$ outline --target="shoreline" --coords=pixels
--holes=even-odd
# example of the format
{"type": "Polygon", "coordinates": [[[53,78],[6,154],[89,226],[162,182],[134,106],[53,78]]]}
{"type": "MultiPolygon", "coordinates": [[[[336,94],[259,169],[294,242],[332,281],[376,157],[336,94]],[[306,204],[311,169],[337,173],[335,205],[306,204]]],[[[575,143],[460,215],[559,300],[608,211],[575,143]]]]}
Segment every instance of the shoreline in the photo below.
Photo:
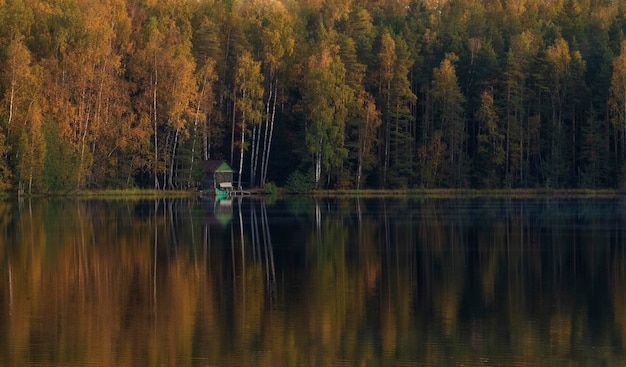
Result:
{"type": "MultiPolygon", "coordinates": [[[[393,197],[406,198],[615,198],[626,195],[626,191],[617,189],[547,189],[543,188],[533,189],[444,189],[440,188],[432,189],[363,189],[359,190],[351,189],[341,189],[313,190],[302,193],[289,193],[280,187],[276,192],[260,194],[256,188],[254,197],[307,197],[372,198],[389,198],[393,197]]],[[[59,198],[100,199],[150,199],[173,198],[207,198],[212,197],[197,190],[166,190],[144,189],[100,189],[95,190],[85,190],[57,193],[48,193],[25,195],[19,196],[7,193],[2,195],[2,199],[59,198]]]]}
{"type": "Polygon", "coordinates": [[[373,189],[367,189],[365,190],[312,190],[308,195],[316,197],[394,197],[421,198],[531,198],[594,198],[592,197],[605,198],[620,197],[626,193],[625,191],[614,189],[399,189],[395,190],[373,189]]]}

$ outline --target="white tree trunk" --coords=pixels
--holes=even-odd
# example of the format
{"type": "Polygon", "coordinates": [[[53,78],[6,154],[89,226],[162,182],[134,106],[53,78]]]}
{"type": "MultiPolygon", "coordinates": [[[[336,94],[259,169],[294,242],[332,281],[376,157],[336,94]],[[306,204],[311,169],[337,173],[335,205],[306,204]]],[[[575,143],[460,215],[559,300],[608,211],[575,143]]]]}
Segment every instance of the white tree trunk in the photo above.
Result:
{"type": "Polygon", "coordinates": [[[258,155],[258,146],[260,145],[259,138],[261,127],[255,124],[253,127],[252,136],[251,140],[252,140],[251,152],[250,157],[250,184],[249,182],[250,187],[254,187],[256,180],[256,171],[258,155]]]}
{"type": "Polygon", "coordinates": [[[156,55],[154,55],[154,60],[153,64],[154,70],[153,95],[153,114],[154,136],[154,165],[153,169],[154,173],[154,188],[159,190],[158,169],[158,129],[157,106],[157,96],[158,76],[156,66],[156,55]]]}
{"type": "Polygon", "coordinates": [[[7,137],[8,137],[10,130],[13,117],[15,92],[15,85],[16,83],[14,79],[11,82],[10,100],[9,107],[9,114],[7,124],[7,137]]]}
{"type": "Polygon", "coordinates": [[[173,179],[174,177],[174,167],[175,157],[180,128],[179,130],[178,128],[175,133],[175,134],[170,161],[169,185],[170,189],[174,189],[175,188],[173,179]]]}
{"type": "Polygon", "coordinates": [[[245,113],[242,119],[241,137],[240,146],[240,154],[238,183],[238,189],[241,190],[242,188],[242,184],[241,180],[243,169],[244,154],[245,132],[245,113]]]}
{"type": "Polygon", "coordinates": [[[316,188],[321,178],[321,159],[322,155],[321,152],[317,152],[316,154],[315,165],[315,176],[316,188]]]}
{"type": "Polygon", "coordinates": [[[269,163],[269,159],[270,155],[272,142],[275,119],[277,99],[277,89],[278,81],[276,81],[274,85],[274,91],[273,93],[274,97],[272,105],[272,110],[271,117],[269,121],[270,125],[269,135],[265,153],[262,164],[263,164],[261,175],[261,180],[260,184],[263,188],[266,182],[267,176],[267,171],[269,163]]]}

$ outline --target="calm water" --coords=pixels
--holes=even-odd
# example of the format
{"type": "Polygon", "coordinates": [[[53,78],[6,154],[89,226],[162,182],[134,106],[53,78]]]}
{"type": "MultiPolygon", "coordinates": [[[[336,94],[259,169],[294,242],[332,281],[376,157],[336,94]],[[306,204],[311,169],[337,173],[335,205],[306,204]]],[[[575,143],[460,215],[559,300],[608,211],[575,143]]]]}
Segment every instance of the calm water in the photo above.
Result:
{"type": "Polygon", "coordinates": [[[32,201],[0,204],[0,366],[569,366],[626,366],[626,201],[619,199],[569,200],[503,200],[497,199],[411,200],[374,199],[370,200],[298,199],[270,202],[248,199],[217,203],[195,200],[122,201],[32,201]]]}

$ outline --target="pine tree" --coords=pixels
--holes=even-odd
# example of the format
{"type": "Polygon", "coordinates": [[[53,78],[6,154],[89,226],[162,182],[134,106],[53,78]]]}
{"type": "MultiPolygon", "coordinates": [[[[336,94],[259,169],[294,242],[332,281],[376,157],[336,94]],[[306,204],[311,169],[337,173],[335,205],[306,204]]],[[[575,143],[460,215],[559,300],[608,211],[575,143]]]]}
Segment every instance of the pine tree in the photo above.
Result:
{"type": "Polygon", "coordinates": [[[443,138],[447,146],[445,160],[446,183],[450,186],[455,187],[461,187],[466,185],[467,156],[464,153],[464,147],[466,135],[463,104],[465,100],[458,84],[454,62],[458,61],[458,57],[454,54],[447,54],[444,60],[442,60],[440,66],[434,69],[433,73],[432,88],[432,95],[436,108],[438,126],[441,130],[443,134],[443,138]]]}

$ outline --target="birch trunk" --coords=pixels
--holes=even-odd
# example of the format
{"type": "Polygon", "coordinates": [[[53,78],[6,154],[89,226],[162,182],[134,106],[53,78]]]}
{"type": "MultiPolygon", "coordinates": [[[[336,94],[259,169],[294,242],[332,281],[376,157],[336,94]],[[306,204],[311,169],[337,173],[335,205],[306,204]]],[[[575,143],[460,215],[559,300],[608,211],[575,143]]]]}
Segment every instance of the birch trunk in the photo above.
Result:
{"type": "Polygon", "coordinates": [[[158,79],[158,75],[156,67],[156,55],[154,55],[153,67],[154,67],[153,95],[153,114],[154,136],[154,188],[158,190],[159,189],[158,170],[158,130],[157,107],[157,93],[158,79]]]}
{"type": "Polygon", "coordinates": [[[11,129],[11,125],[13,117],[14,106],[15,92],[16,94],[15,86],[16,82],[14,77],[11,82],[10,98],[9,109],[9,114],[7,124],[7,139],[8,137],[11,129]]]}
{"type": "Polygon", "coordinates": [[[263,164],[262,168],[261,179],[260,183],[261,187],[264,187],[266,182],[267,176],[267,171],[269,163],[269,159],[270,155],[272,142],[275,119],[277,99],[277,89],[278,81],[276,80],[274,84],[273,100],[271,118],[270,116],[269,123],[270,127],[268,141],[266,147],[266,152],[264,156],[262,164],[263,164]]]}
{"type": "MultiPolygon", "coordinates": [[[[246,125],[245,124],[245,117],[246,119],[245,112],[244,113],[242,117],[241,137],[240,146],[240,159],[239,163],[238,182],[238,189],[240,190],[242,189],[242,185],[241,180],[243,169],[244,154],[245,132],[246,125]]],[[[245,94],[244,97],[245,99],[245,94]]]]}
{"type": "Polygon", "coordinates": [[[261,153],[261,162],[260,173],[259,184],[262,188],[264,185],[264,175],[266,156],[268,149],[268,133],[270,126],[270,122],[271,118],[270,112],[272,101],[273,91],[274,93],[271,80],[270,83],[268,95],[268,99],[266,104],[265,125],[263,140],[263,149],[261,153]]]}
{"type": "Polygon", "coordinates": [[[259,142],[258,141],[258,135],[260,132],[260,127],[255,124],[253,127],[252,136],[251,138],[252,142],[250,158],[250,182],[249,184],[251,188],[255,185],[256,175],[256,164],[258,149],[259,142]]]}
{"type": "Polygon", "coordinates": [[[230,161],[232,165],[232,163],[234,159],[234,155],[235,135],[236,113],[237,99],[237,98],[237,97],[236,93],[233,102],[233,107],[232,112],[233,116],[232,116],[231,137],[231,144],[230,161]]]}
{"type": "Polygon", "coordinates": [[[241,180],[243,169],[244,154],[245,132],[245,120],[242,120],[241,138],[240,155],[239,170],[238,175],[239,173],[238,182],[238,189],[240,190],[242,189],[242,185],[241,180]]]}
{"type": "Polygon", "coordinates": [[[173,179],[174,175],[174,167],[175,157],[177,146],[179,134],[180,129],[176,129],[175,135],[174,138],[170,160],[170,168],[169,181],[169,185],[170,189],[174,189],[175,188],[173,179]]]}
{"type": "MultiPolygon", "coordinates": [[[[198,122],[200,111],[201,102],[203,98],[204,94],[205,86],[207,78],[205,76],[202,83],[196,103],[194,118],[194,122],[192,142],[190,164],[189,168],[188,181],[188,186],[191,186],[192,180],[194,163],[195,159],[195,150],[197,138],[198,122]]],[[[203,132],[203,139],[204,137],[204,130],[203,132]]]]}

